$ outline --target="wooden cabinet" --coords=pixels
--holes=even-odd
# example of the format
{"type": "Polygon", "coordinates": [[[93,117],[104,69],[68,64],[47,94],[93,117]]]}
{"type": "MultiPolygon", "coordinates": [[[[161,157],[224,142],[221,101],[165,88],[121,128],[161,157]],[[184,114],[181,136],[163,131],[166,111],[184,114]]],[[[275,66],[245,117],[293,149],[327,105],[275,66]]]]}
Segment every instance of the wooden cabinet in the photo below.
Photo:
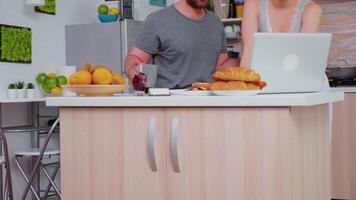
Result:
{"type": "Polygon", "coordinates": [[[304,108],[290,108],[286,107],[272,108],[60,108],[61,126],[61,162],[62,194],[64,200],[82,200],[86,199],[117,200],[227,200],[322,200],[330,199],[329,160],[329,141],[327,129],[327,105],[304,108]]]}
{"type": "MultiPolygon", "coordinates": [[[[166,200],[166,177],[165,140],[165,121],[163,109],[123,109],[116,111],[122,113],[122,127],[116,131],[118,132],[122,132],[123,136],[122,143],[123,141],[122,176],[123,186],[121,199],[134,200],[144,199],[149,200],[166,200]]],[[[114,156],[121,156],[119,155],[111,155],[114,156]]]]}
{"type": "Polygon", "coordinates": [[[356,200],[356,174],[354,169],[356,168],[356,125],[355,121],[356,117],[356,93],[349,93],[345,95],[345,101],[333,104],[333,111],[332,144],[332,197],[335,199],[341,199],[356,200]]]}
{"type": "Polygon", "coordinates": [[[202,117],[203,113],[198,109],[167,109],[166,116],[166,128],[167,132],[166,143],[166,152],[169,156],[167,162],[167,190],[168,194],[167,199],[171,200],[194,199],[203,199],[204,165],[203,158],[204,160],[204,139],[203,141],[204,134],[202,117]]]}
{"type": "Polygon", "coordinates": [[[63,195],[63,199],[72,200],[98,199],[107,200],[119,199],[136,200],[144,199],[149,200],[166,200],[166,164],[164,146],[164,139],[165,121],[163,109],[143,109],[114,109],[110,108],[90,109],[69,109],[63,108],[61,112],[61,152],[62,167],[61,182],[63,195]]]}

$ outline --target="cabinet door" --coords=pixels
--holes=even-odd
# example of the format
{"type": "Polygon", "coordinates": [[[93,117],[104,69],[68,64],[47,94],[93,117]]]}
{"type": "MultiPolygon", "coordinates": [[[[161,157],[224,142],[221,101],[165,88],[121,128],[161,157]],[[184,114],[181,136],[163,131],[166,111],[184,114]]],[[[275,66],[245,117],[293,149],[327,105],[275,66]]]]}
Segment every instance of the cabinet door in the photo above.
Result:
{"type": "Polygon", "coordinates": [[[167,159],[167,200],[202,200],[204,197],[203,187],[204,181],[204,168],[203,161],[204,157],[203,132],[203,114],[201,109],[195,108],[184,109],[184,108],[170,109],[166,109],[166,128],[167,132],[166,143],[166,154],[168,154],[167,159]]]}
{"type": "Polygon", "coordinates": [[[345,94],[345,101],[339,102],[333,104],[333,115],[332,138],[332,150],[331,154],[332,162],[331,168],[332,172],[332,195],[333,199],[355,199],[356,197],[353,197],[353,193],[356,194],[356,190],[352,192],[353,188],[352,189],[353,185],[356,185],[356,179],[353,180],[353,172],[356,165],[356,160],[354,155],[356,142],[355,131],[356,126],[354,122],[356,110],[356,94],[345,94]]]}
{"type": "Polygon", "coordinates": [[[123,110],[123,125],[122,129],[124,134],[123,137],[123,187],[123,200],[165,200],[166,194],[166,170],[164,146],[164,135],[165,121],[163,109],[153,108],[155,109],[142,109],[128,108],[123,110]]]}
{"type": "Polygon", "coordinates": [[[166,165],[164,147],[164,135],[165,121],[163,109],[140,109],[130,108],[126,109],[110,108],[64,108],[60,109],[61,123],[61,171],[63,200],[72,200],[96,199],[105,200],[165,200],[166,192],[166,165]]]}

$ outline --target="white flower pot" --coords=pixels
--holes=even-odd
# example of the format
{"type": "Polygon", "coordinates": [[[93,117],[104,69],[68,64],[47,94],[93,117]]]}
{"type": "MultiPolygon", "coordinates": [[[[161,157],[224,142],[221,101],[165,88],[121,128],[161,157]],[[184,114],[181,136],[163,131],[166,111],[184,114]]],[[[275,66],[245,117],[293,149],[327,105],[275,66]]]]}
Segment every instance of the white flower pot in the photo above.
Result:
{"type": "Polygon", "coordinates": [[[16,98],[21,99],[26,98],[26,89],[16,89],[16,98]]]}
{"type": "Polygon", "coordinates": [[[27,93],[27,98],[32,99],[34,98],[34,95],[35,89],[26,89],[27,93]]]}
{"type": "Polygon", "coordinates": [[[16,89],[8,89],[8,99],[15,99],[16,97],[16,89]]]}
{"type": "Polygon", "coordinates": [[[26,4],[30,6],[45,6],[45,0],[25,0],[26,4]]]}

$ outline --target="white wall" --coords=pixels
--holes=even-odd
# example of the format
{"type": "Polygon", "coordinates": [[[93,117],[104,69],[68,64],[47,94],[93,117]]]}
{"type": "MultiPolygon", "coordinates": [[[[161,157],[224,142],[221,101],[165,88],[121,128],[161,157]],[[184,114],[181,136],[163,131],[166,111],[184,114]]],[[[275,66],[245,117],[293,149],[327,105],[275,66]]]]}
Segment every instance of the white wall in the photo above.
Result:
{"type": "MultiPolygon", "coordinates": [[[[97,8],[98,0],[57,0],[57,16],[35,13],[33,7],[26,6],[23,0],[0,0],[0,24],[6,24],[18,26],[23,26],[32,28],[32,64],[17,64],[0,62],[0,98],[6,98],[6,89],[9,82],[13,82],[19,80],[23,80],[27,82],[35,82],[35,76],[42,71],[46,72],[55,71],[58,66],[65,64],[65,53],[64,30],[64,25],[69,24],[76,24],[97,22],[96,12],[97,8]]],[[[2,104],[3,114],[3,126],[16,125],[23,125],[28,123],[29,117],[28,106],[25,104],[2,104]]],[[[27,149],[31,148],[30,138],[30,134],[26,133],[20,133],[16,134],[7,134],[10,152],[27,149]]],[[[24,181],[15,165],[12,161],[12,167],[13,183],[15,195],[15,199],[19,199],[24,186],[24,181]]]]}
{"type": "MultiPolygon", "coordinates": [[[[162,7],[153,6],[149,4],[149,0],[134,0],[135,11],[134,13],[135,19],[140,20],[144,20],[147,16],[148,15],[152,12],[156,11],[160,9],[162,9],[162,7]]],[[[171,5],[172,4],[179,0],[166,0],[167,2],[167,6],[171,5]]]]}
{"type": "Polygon", "coordinates": [[[49,72],[50,71],[55,71],[58,66],[65,64],[64,27],[65,24],[72,24],[97,22],[96,14],[97,4],[98,0],[73,0],[69,1],[57,0],[57,15],[54,16],[36,13],[33,11],[33,7],[25,5],[23,0],[0,0],[0,23],[28,27],[32,28],[32,64],[17,64],[2,62],[0,64],[0,98],[6,96],[6,88],[9,82],[20,80],[23,80],[33,82],[36,74],[41,71],[49,72]]]}

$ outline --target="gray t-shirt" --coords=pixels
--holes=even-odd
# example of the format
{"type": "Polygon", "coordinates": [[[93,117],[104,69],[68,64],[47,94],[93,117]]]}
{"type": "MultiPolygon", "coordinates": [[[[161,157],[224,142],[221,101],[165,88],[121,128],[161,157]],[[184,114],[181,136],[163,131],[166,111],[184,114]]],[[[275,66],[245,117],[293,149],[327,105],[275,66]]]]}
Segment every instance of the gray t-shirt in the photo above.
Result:
{"type": "Polygon", "coordinates": [[[220,53],[226,52],[226,40],[223,26],[220,20],[216,15],[209,11],[202,20],[194,20],[187,17],[182,14],[173,5],[149,15],[139,30],[135,43],[135,47],[153,55],[153,61],[158,67],[158,74],[156,83],[156,87],[164,87],[174,89],[189,87],[194,82],[211,82],[211,75],[216,67],[217,59],[220,53]]]}

